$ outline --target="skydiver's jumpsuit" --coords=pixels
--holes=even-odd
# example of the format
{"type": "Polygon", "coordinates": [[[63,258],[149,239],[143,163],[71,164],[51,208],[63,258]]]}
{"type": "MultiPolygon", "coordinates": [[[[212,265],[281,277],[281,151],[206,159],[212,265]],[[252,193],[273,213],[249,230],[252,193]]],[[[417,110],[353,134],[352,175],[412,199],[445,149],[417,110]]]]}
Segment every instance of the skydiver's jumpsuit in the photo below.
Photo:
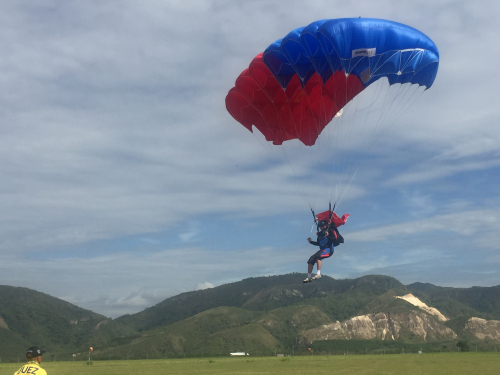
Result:
{"type": "Polygon", "coordinates": [[[312,241],[310,242],[312,245],[319,246],[321,249],[311,256],[307,262],[309,264],[315,264],[319,260],[325,259],[333,255],[334,251],[334,246],[331,238],[324,235],[326,233],[322,231],[318,233],[317,241],[312,241]]]}

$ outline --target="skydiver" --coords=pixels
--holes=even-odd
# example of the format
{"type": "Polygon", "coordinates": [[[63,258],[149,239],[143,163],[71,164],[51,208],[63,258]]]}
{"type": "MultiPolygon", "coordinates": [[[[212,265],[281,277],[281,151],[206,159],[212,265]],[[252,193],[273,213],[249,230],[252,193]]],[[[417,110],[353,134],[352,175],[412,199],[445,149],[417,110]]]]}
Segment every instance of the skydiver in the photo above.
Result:
{"type": "Polygon", "coordinates": [[[328,258],[334,254],[334,245],[338,245],[343,240],[333,222],[329,224],[326,220],[320,220],[318,224],[318,229],[320,230],[317,234],[317,241],[312,241],[310,237],[306,240],[314,246],[319,246],[320,250],[311,256],[307,262],[308,264],[308,277],[302,282],[306,283],[321,278],[321,268],[322,260],[328,258]],[[313,277],[311,277],[315,262],[317,266],[317,274],[313,277]]]}

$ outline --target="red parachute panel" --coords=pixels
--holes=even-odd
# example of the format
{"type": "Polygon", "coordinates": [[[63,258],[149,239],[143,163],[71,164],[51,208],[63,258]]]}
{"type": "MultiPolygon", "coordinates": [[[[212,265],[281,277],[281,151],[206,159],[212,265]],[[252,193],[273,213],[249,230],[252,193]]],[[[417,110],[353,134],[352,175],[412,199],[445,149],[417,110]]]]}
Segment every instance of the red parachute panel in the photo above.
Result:
{"type": "Polygon", "coordinates": [[[324,128],[347,103],[364,89],[362,82],[354,75],[346,76],[343,71],[338,71],[331,75],[325,84],[316,72],[303,87],[297,74],[293,76],[286,89],[282,89],[278,82],[262,60],[262,53],[253,59],[248,68],[240,74],[235,83],[235,87],[230,90],[226,98],[226,108],[232,117],[252,132],[252,124],[265,136],[266,140],[271,141],[276,145],[281,145],[285,140],[298,139],[307,146],[312,146],[324,128]]]}

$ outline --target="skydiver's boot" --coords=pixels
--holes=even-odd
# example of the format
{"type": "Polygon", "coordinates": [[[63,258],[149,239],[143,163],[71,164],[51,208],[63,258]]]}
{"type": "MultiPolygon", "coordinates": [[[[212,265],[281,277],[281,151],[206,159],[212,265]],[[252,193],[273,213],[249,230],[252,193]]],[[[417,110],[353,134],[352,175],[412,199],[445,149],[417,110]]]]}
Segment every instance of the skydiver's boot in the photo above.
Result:
{"type": "Polygon", "coordinates": [[[317,274],[311,278],[311,282],[313,280],[316,280],[321,278],[321,274],[317,274]]]}
{"type": "Polygon", "coordinates": [[[306,277],[307,278],[303,280],[303,283],[307,283],[312,281],[312,278],[306,277]]]}

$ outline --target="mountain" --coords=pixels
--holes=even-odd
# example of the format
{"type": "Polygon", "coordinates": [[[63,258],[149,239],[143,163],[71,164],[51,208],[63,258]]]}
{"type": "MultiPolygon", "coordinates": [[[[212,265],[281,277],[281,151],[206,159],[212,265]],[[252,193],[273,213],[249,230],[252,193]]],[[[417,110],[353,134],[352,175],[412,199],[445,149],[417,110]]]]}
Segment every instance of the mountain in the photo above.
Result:
{"type": "Polygon", "coordinates": [[[500,319],[500,285],[491,287],[454,288],[450,287],[441,287],[426,283],[414,283],[406,286],[416,296],[427,303],[435,307],[451,318],[455,318],[461,316],[474,316],[486,319],[500,319]]]}
{"type": "Polygon", "coordinates": [[[123,316],[116,319],[117,322],[130,326],[140,331],[145,331],[171,324],[209,309],[221,306],[241,307],[249,310],[264,311],[300,303],[307,301],[324,309],[327,314],[335,319],[349,316],[355,311],[363,306],[367,300],[384,293],[391,289],[397,289],[406,290],[405,286],[395,279],[391,277],[376,275],[365,276],[354,280],[336,280],[327,276],[323,277],[315,283],[307,284],[302,283],[302,274],[288,274],[285,275],[251,278],[209,289],[184,293],[165,300],[156,305],[136,314],[123,316]],[[343,297],[346,292],[356,294],[356,299],[343,297]],[[364,299],[359,303],[355,300],[364,299]]]}
{"type": "MultiPolygon", "coordinates": [[[[462,297],[467,290],[458,292],[452,288],[443,295],[443,288],[428,284],[413,284],[406,287],[394,278],[378,275],[371,275],[352,280],[335,280],[326,276],[311,284],[302,284],[300,274],[247,279],[208,290],[186,293],[166,300],[142,312],[117,319],[123,323],[128,322],[141,332],[142,336],[124,346],[104,349],[100,354],[119,359],[126,347],[131,357],[136,353],[141,357],[189,355],[205,353],[214,355],[231,351],[246,351],[255,354],[269,354],[273,349],[282,351],[303,350],[312,346],[325,348],[334,346],[341,341],[359,342],[369,340],[396,343],[393,345],[430,345],[436,351],[448,346],[453,350],[458,339],[474,340],[489,339],[496,340],[500,337],[499,324],[493,320],[470,320],[469,313],[477,317],[491,317],[491,307],[497,300],[480,302],[481,298],[474,300],[462,297]],[[434,301],[441,302],[444,313],[433,305],[434,301]],[[191,333],[195,326],[197,334],[191,333]],[[420,300],[417,294],[427,302],[420,300]],[[220,325],[221,320],[227,324],[220,325]],[[178,319],[187,315],[186,319],[178,319]]],[[[482,298],[495,298],[494,287],[482,290],[482,298]]]]}
{"type": "MultiPolygon", "coordinates": [[[[237,307],[217,307],[172,324],[149,331],[143,331],[140,336],[123,345],[101,349],[95,354],[96,358],[122,359],[127,358],[151,358],[185,356],[214,356],[235,351],[244,351],[256,355],[271,355],[277,352],[287,353],[298,352],[306,353],[309,347],[318,352],[329,352],[334,349],[338,350],[339,343],[352,352],[376,351],[383,347],[396,352],[407,350],[420,350],[424,347],[428,350],[456,350],[455,345],[459,339],[468,339],[477,343],[481,340],[487,339],[500,342],[500,321],[489,321],[476,318],[463,322],[460,336],[452,329],[447,326],[448,319],[436,309],[423,303],[411,294],[400,295],[396,290],[392,289],[387,292],[372,299],[362,310],[375,311],[369,314],[352,316],[348,319],[341,321],[333,319],[318,307],[306,303],[334,298],[336,296],[328,296],[322,299],[313,298],[294,305],[264,311],[248,310],[237,307]]],[[[350,295],[353,290],[344,292],[355,299],[356,294],[350,295]]]]}
{"type": "Polygon", "coordinates": [[[354,279],[337,280],[326,276],[312,283],[303,284],[301,273],[275,276],[251,278],[209,289],[185,293],[167,299],[137,314],[127,315],[113,320],[42,293],[23,288],[0,286],[0,356],[4,361],[18,358],[28,346],[39,345],[60,360],[71,360],[71,353],[84,355],[90,346],[94,346],[94,359],[155,358],[182,356],[220,355],[235,351],[245,351],[255,355],[270,355],[276,353],[308,352],[309,348],[315,352],[346,351],[363,352],[385,350],[400,352],[404,350],[456,350],[455,344],[460,340],[492,348],[500,343],[499,287],[483,288],[447,288],[421,283],[404,285],[394,278],[380,275],[369,275],[354,279]]]}
{"type": "Polygon", "coordinates": [[[87,351],[91,343],[103,344],[113,338],[122,335],[127,335],[135,331],[101,315],[78,307],[60,299],[26,288],[0,285],[0,355],[3,359],[23,357],[27,347],[34,345],[44,348],[51,353],[63,351],[72,352],[83,350],[87,351]]]}

